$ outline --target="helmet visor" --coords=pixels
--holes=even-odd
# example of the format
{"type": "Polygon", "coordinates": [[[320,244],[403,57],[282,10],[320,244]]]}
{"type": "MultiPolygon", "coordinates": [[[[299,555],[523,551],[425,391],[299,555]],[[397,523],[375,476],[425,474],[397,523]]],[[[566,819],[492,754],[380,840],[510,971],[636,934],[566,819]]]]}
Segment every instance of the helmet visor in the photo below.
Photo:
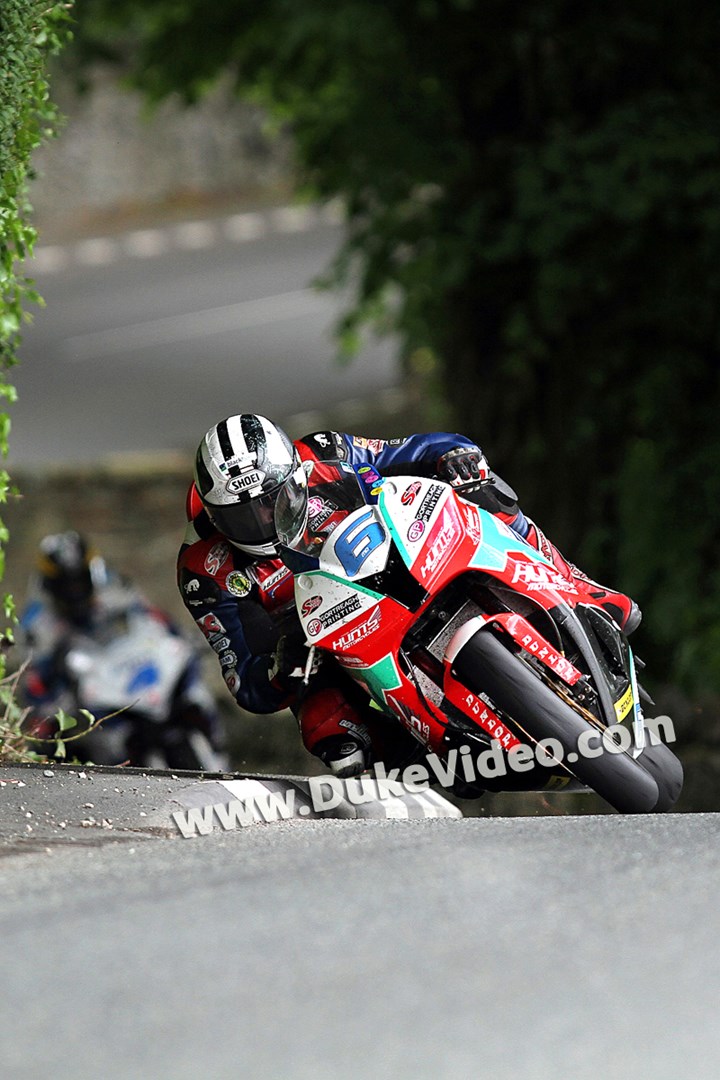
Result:
{"type": "Polygon", "coordinates": [[[206,510],[215,526],[230,540],[243,545],[253,546],[275,542],[276,538],[274,519],[274,510],[280,486],[271,492],[258,496],[247,502],[221,506],[205,503],[206,510]]]}

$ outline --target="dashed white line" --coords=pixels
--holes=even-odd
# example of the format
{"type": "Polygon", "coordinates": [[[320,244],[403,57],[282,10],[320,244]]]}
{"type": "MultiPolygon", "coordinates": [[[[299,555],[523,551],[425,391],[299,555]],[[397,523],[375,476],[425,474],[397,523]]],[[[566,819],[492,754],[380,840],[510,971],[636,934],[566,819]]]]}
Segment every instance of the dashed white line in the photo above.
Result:
{"type": "Polygon", "coordinates": [[[223,224],[223,231],[228,240],[240,242],[255,240],[267,234],[268,230],[268,223],[263,215],[256,213],[245,213],[234,215],[226,219],[223,224]]]}
{"type": "Polygon", "coordinates": [[[165,253],[171,248],[169,230],[157,229],[146,229],[132,232],[123,237],[122,244],[127,253],[139,258],[151,258],[165,253]]]}
{"type": "Polygon", "coordinates": [[[165,254],[174,249],[185,250],[198,250],[209,247],[219,239],[240,243],[253,241],[274,233],[285,234],[300,233],[321,225],[337,225],[343,220],[344,214],[341,202],[335,201],[322,206],[308,205],[291,205],[268,210],[234,214],[224,218],[191,221],[155,228],[136,230],[119,237],[95,237],[63,245],[38,245],[32,260],[27,263],[27,272],[56,273],[72,265],[89,266],[107,265],[122,257],[151,258],[165,254]]]}
{"type": "Polygon", "coordinates": [[[72,250],[75,260],[85,265],[96,266],[107,265],[111,263],[118,257],[119,249],[116,241],[109,238],[96,238],[77,242],[72,250]]]}
{"type": "Polygon", "coordinates": [[[214,222],[208,221],[193,221],[176,225],[172,230],[172,237],[178,247],[190,250],[197,250],[210,247],[215,243],[218,237],[218,231],[214,222]]]}

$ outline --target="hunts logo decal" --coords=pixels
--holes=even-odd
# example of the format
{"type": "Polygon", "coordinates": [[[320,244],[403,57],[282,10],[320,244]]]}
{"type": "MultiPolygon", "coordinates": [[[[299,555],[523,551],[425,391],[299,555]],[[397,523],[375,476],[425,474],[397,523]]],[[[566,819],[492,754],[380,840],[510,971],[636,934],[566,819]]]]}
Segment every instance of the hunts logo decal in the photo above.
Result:
{"type": "Polygon", "coordinates": [[[574,585],[565,578],[557,571],[551,567],[532,562],[519,562],[515,564],[512,583],[523,582],[529,592],[550,588],[563,592],[576,594],[577,590],[574,585]]]}
{"type": "Polygon", "coordinates": [[[381,622],[382,616],[380,605],[377,605],[366,620],[333,642],[333,648],[342,651],[348,650],[373,633],[377,631],[381,622]]]}
{"type": "Polygon", "coordinates": [[[430,547],[421,569],[422,578],[426,579],[430,577],[442,561],[454,547],[460,538],[451,517],[446,510],[443,514],[439,527],[435,528],[430,547]]]}

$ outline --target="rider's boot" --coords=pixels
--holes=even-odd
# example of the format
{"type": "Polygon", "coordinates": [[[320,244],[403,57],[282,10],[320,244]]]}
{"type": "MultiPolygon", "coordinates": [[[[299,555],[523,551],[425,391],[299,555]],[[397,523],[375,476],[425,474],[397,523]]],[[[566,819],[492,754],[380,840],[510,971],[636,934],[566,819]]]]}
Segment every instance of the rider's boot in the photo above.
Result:
{"type": "Polygon", "coordinates": [[[298,721],[303,742],[307,750],[320,759],[339,779],[355,776],[367,769],[370,762],[371,742],[370,732],[357,710],[349,704],[342,693],[334,688],[324,688],[309,694],[301,704],[298,715],[298,721]]]}
{"type": "Polygon", "coordinates": [[[549,560],[562,576],[575,583],[581,584],[582,590],[616,622],[627,636],[640,626],[642,614],[636,602],[624,594],[607,589],[596,582],[567,560],[547,538],[534,522],[527,519],[529,527],[525,539],[537,550],[549,560]]]}

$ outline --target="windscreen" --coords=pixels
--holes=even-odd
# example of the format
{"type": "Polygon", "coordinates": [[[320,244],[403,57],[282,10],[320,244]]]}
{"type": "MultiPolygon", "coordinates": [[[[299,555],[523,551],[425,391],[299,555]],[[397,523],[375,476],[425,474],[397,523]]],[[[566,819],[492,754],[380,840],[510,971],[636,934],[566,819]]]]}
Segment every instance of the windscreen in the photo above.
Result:
{"type": "Polygon", "coordinates": [[[276,503],[275,514],[275,526],[280,543],[304,554],[317,556],[324,542],[334,529],[349,513],[365,504],[363,490],[354,471],[333,465],[305,462],[285,483],[276,503]]]}

